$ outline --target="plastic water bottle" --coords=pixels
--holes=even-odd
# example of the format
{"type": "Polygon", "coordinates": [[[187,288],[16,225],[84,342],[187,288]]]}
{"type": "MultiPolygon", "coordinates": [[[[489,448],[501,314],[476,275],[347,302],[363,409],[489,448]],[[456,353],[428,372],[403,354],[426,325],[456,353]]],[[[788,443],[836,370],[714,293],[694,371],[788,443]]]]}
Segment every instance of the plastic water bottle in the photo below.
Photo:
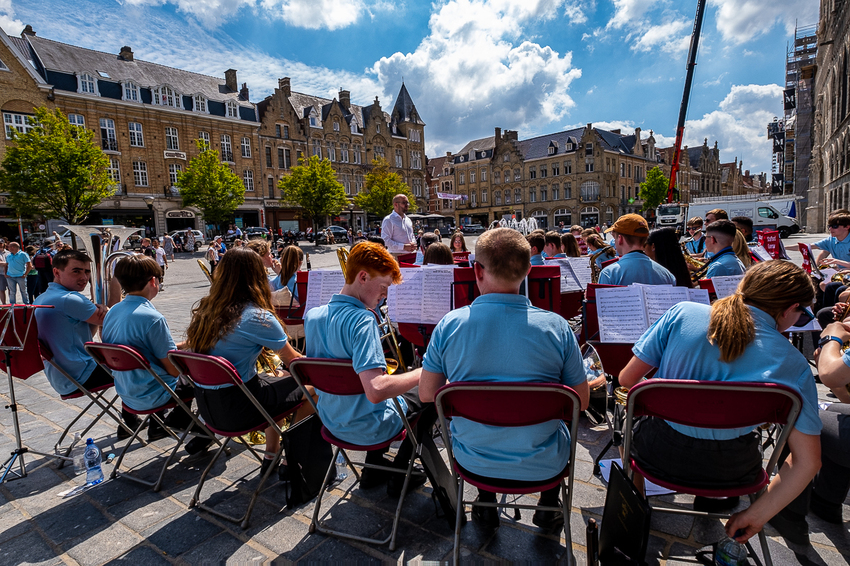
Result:
{"type": "Polygon", "coordinates": [[[103,481],[104,477],[101,466],[102,462],[101,450],[94,444],[93,439],[87,438],[84,455],[86,474],[86,483],[89,485],[97,484],[103,481]]]}
{"type": "Polygon", "coordinates": [[[749,564],[748,559],[748,552],[746,546],[736,541],[735,539],[728,537],[719,542],[715,554],[715,564],[721,566],[743,566],[749,564]]]}
{"type": "Polygon", "coordinates": [[[79,432],[75,432],[73,441],[71,445],[71,449],[69,456],[73,461],[73,466],[74,476],[79,475],[85,472],[84,453],[84,446],[80,443],[81,437],[79,432]]]}
{"type": "Polygon", "coordinates": [[[347,478],[348,472],[347,464],[341,452],[339,452],[336,459],[336,480],[341,481],[347,478]]]}

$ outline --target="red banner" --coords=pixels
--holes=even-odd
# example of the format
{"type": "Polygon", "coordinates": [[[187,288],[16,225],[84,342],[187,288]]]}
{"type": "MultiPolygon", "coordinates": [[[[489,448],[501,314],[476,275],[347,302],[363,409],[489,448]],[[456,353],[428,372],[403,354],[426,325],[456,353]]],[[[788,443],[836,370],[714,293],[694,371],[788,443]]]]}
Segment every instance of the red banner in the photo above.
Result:
{"type": "Polygon", "coordinates": [[[812,274],[812,267],[810,259],[811,255],[811,249],[808,244],[802,243],[798,243],[799,250],[802,255],[802,267],[808,274],[812,274]]]}
{"type": "Polygon", "coordinates": [[[763,246],[773,259],[779,259],[782,254],[780,244],[780,236],[778,231],[773,231],[766,230],[758,232],[758,238],[761,245],[763,246]]]}

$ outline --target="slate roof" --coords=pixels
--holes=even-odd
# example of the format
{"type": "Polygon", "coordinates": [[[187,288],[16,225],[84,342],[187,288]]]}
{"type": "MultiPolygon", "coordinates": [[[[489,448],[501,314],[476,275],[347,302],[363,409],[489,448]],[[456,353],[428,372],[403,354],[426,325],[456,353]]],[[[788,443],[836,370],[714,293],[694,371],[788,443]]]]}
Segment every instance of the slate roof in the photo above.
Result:
{"type": "Polygon", "coordinates": [[[417,124],[424,125],[420,118],[413,102],[403,82],[391,114],[392,118],[395,122],[411,122],[417,124]]]}
{"type": "Polygon", "coordinates": [[[432,170],[430,174],[432,178],[438,178],[443,176],[443,170],[447,165],[451,168],[453,165],[453,163],[447,163],[447,156],[440,156],[442,157],[430,158],[428,160],[428,167],[432,170]]]}
{"type": "MultiPolygon", "coordinates": [[[[548,152],[551,142],[557,143],[556,155],[573,153],[579,149],[580,141],[585,128],[577,128],[569,130],[548,134],[520,141],[518,145],[525,160],[530,160],[551,157],[548,152]],[[573,151],[568,152],[565,148],[568,141],[574,144],[573,151]]],[[[637,139],[634,134],[626,136],[598,128],[594,128],[603,149],[607,151],[613,151],[626,154],[633,154],[634,147],[637,139]]]]}
{"type": "MultiPolygon", "coordinates": [[[[288,100],[299,116],[304,117],[308,115],[311,108],[315,108],[319,116],[320,124],[325,120],[331,107],[333,101],[328,99],[306,94],[296,92],[292,92],[288,100]]],[[[352,121],[357,124],[358,132],[363,130],[367,115],[371,115],[371,106],[363,107],[351,103],[349,113],[345,117],[350,127],[352,121]]],[[[385,123],[389,124],[389,114],[383,112],[385,123]]]]}
{"type": "Polygon", "coordinates": [[[224,78],[213,77],[170,67],[137,59],[126,61],[114,53],[106,53],[75,46],[35,36],[28,35],[24,41],[28,41],[43,66],[47,70],[69,73],[86,71],[94,74],[95,78],[112,82],[131,81],[142,87],[148,88],[169,85],[182,95],[202,94],[210,100],[223,102],[234,101],[241,106],[252,107],[251,103],[240,98],[238,91],[232,91],[226,86],[224,78]],[[108,78],[101,75],[97,72],[108,74],[108,78]]]}
{"type": "Polygon", "coordinates": [[[698,167],[700,158],[701,157],[704,146],[699,146],[697,147],[689,147],[687,151],[690,162],[693,167],[698,167]]]}
{"type": "Polygon", "coordinates": [[[468,155],[473,149],[477,151],[483,151],[493,149],[495,146],[495,136],[490,136],[490,137],[474,140],[469,142],[459,151],[454,155],[468,155]]]}

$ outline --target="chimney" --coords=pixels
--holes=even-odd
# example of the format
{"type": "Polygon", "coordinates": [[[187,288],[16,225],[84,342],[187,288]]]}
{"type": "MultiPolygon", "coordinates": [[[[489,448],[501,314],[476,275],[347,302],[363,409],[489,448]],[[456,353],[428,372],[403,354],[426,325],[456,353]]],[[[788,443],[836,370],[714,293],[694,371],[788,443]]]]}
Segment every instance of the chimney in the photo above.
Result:
{"type": "Polygon", "coordinates": [[[350,91],[341,89],[339,92],[339,101],[343,107],[347,110],[349,110],[351,104],[350,97],[350,91]]]}
{"type": "Polygon", "coordinates": [[[36,32],[33,29],[31,25],[27,24],[21,34],[22,36],[27,35],[36,36],[36,32]]]}
{"type": "Polygon", "coordinates": [[[640,141],[641,128],[640,127],[636,127],[635,130],[635,135],[637,140],[640,141]]]}
{"type": "Polygon", "coordinates": [[[618,129],[611,130],[611,133],[617,134],[621,134],[621,129],[618,128],[618,129]]]}
{"type": "Polygon", "coordinates": [[[290,77],[285,77],[280,79],[279,80],[279,90],[281,90],[284,97],[291,97],[291,92],[290,77]]]}
{"type": "Polygon", "coordinates": [[[225,82],[228,89],[234,92],[238,91],[237,71],[233,69],[228,69],[225,73],[225,82]]]}
{"type": "Polygon", "coordinates": [[[243,100],[248,101],[249,99],[249,90],[247,86],[247,83],[243,83],[241,88],[239,92],[240,92],[240,96],[243,100]]]}
{"type": "Polygon", "coordinates": [[[446,158],[450,160],[452,157],[452,153],[449,151],[447,151],[446,154],[446,158]]]}
{"type": "Polygon", "coordinates": [[[122,60],[133,62],[134,58],[133,52],[130,46],[123,46],[119,52],[119,56],[122,60]]]}
{"type": "Polygon", "coordinates": [[[495,142],[498,143],[501,139],[501,129],[500,127],[496,127],[495,130],[495,142]]]}

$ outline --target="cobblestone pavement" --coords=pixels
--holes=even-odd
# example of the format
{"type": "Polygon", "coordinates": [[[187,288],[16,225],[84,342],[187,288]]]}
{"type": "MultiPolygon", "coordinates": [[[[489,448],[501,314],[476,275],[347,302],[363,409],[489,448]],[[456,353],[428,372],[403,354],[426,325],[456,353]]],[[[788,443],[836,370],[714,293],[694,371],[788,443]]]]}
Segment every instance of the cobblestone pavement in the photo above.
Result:
{"type": "MultiPolygon", "coordinates": [[[[416,562],[450,560],[452,545],[451,531],[443,518],[436,517],[428,483],[408,496],[403,507],[396,551],[307,533],[313,504],[287,510],[283,485],[274,481],[262,494],[247,530],[186,506],[207,460],[186,464],[183,450],[168,472],[163,489],[158,493],[125,479],[110,480],[76,497],[64,499],[58,494],[84,482],[83,478],[40,457],[27,458],[29,476],[0,486],[0,564],[144,564],[247,563],[275,561],[336,562],[416,562]]],[[[517,520],[503,512],[501,528],[489,535],[470,521],[462,530],[462,558],[483,561],[551,562],[563,556],[564,544],[558,537],[541,535],[531,522],[531,511],[527,511],[517,520]]],[[[42,372],[25,381],[16,380],[15,387],[24,442],[33,449],[50,453],[60,430],[73,418],[83,403],[59,401],[42,372]]],[[[571,518],[573,549],[580,565],[585,563],[585,528],[589,517],[601,521],[606,484],[592,474],[592,463],[610,436],[605,427],[591,427],[582,420],[578,439],[575,486],[571,518]]],[[[647,560],[651,564],[694,564],[694,551],[723,537],[721,521],[659,514],[654,516],[647,560]]],[[[380,489],[350,491],[351,477],[327,494],[324,519],[333,526],[355,529],[363,535],[387,533],[397,501],[380,489]],[[346,500],[332,509],[328,506],[342,498],[346,500]]],[[[774,564],[846,564],[850,555],[850,535],[846,529],[809,517],[812,545],[807,548],[793,548],[767,526],[774,564]]],[[[153,302],[167,316],[175,339],[181,340],[189,319],[191,306],[209,290],[195,260],[203,253],[181,255],[168,271],[165,291],[153,302]]],[[[252,459],[239,449],[215,465],[202,495],[218,508],[239,511],[258,478],[252,459]]],[[[172,444],[167,438],[145,447],[134,447],[121,469],[151,478],[172,444]]],[[[98,424],[91,435],[106,454],[117,453],[124,443],[117,442],[113,425],[98,424]]],[[[9,413],[0,413],[0,453],[9,453],[15,446],[9,413]]],[[[305,245],[315,267],[332,267],[337,262],[332,247],[316,250],[305,245]]],[[[669,504],[686,506],[693,500],[689,495],[661,496],[669,504]]],[[[4,402],[9,396],[4,378],[0,390],[4,402]]]]}

